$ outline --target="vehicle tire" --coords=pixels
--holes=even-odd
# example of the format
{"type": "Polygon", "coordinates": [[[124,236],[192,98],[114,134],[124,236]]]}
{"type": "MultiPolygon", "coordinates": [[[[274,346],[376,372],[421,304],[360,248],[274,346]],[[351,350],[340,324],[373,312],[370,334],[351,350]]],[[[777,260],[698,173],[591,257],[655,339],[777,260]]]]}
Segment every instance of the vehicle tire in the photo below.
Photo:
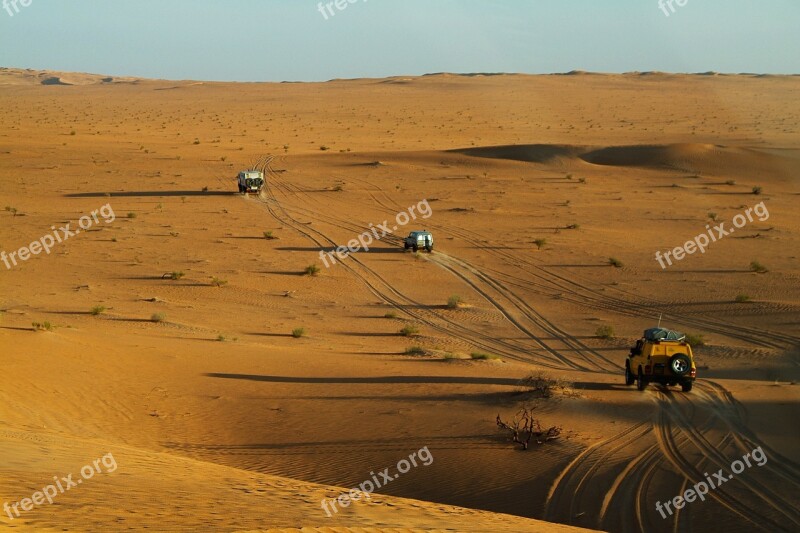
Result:
{"type": "Polygon", "coordinates": [[[426,247],[426,249],[428,253],[432,253],[433,248],[431,247],[426,247]]]}
{"type": "Polygon", "coordinates": [[[636,380],[636,378],[631,371],[630,368],[629,362],[626,361],[625,368],[625,385],[629,386],[633,384],[636,380]]]}
{"type": "Polygon", "coordinates": [[[418,251],[418,246],[414,245],[413,247],[413,251],[416,252],[418,251]]]}
{"type": "Polygon", "coordinates": [[[410,248],[408,244],[406,244],[408,243],[404,244],[404,249],[407,250],[410,248]]]}
{"type": "Polygon", "coordinates": [[[683,354],[675,354],[670,358],[669,363],[669,368],[675,375],[679,376],[683,376],[687,374],[691,369],[691,361],[687,355],[683,354]]]}
{"type": "Polygon", "coordinates": [[[693,382],[689,381],[681,383],[681,387],[683,392],[689,392],[691,391],[693,386],[693,382]]]}
{"type": "Polygon", "coordinates": [[[641,367],[638,370],[637,386],[637,390],[642,391],[644,391],[647,386],[647,383],[644,378],[641,367]]]}

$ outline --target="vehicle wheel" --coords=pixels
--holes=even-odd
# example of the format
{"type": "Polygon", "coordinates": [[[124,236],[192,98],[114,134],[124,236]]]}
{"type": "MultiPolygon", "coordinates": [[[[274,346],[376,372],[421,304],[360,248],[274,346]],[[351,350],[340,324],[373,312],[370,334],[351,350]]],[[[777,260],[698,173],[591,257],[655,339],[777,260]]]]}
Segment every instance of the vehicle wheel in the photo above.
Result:
{"type": "Polygon", "coordinates": [[[409,249],[409,245],[408,244],[404,244],[404,249],[407,250],[409,249]]]}
{"type": "Polygon", "coordinates": [[[428,253],[432,253],[433,248],[431,247],[426,247],[426,249],[428,253]]]}
{"type": "Polygon", "coordinates": [[[680,376],[684,376],[690,371],[691,367],[691,362],[688,356],[684,354],[675,354],[670,358],[669,363],[669,368],[675,375],[680,376]]]}
{"type": "Polygon", "coordinates": [[[625,385],[629,386],[633,384],[635,382],[636,378],[631,371],[629,363],[626,360],[625,369],[625,385]]]}
{"type": "Polygon", "coordinates": [[[418,246],[414,245],[413,247],[413,251],[416,252],[418,251],[418,246]]]}
{"type": "Polygon", "coordinates": [[[647,383],[644,378],[641,367],[640,367],[638,371],[637,386],[637,390],[642,391],[644,391],[647,385],[647,383]]]}
{"type": "Polygon", "coordinates": [[[689,392],[691,391],[693,386],[693,382],[689,381],[681,384],[682,391],[685,392],[689,392]]]}

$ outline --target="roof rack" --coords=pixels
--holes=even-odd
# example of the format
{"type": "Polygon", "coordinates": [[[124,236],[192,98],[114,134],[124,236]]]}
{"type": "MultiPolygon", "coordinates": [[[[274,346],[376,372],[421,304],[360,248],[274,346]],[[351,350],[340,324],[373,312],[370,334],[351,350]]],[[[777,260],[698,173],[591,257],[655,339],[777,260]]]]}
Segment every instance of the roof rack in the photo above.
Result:
{"type": "Polygon", "coordinates": [[[663,341],[681,341],[685,340],[685,334],[672,330],[666,328],[656,327],[644,330],[644,334],[643,335],[646,340],[658,342],[663,341]]]}

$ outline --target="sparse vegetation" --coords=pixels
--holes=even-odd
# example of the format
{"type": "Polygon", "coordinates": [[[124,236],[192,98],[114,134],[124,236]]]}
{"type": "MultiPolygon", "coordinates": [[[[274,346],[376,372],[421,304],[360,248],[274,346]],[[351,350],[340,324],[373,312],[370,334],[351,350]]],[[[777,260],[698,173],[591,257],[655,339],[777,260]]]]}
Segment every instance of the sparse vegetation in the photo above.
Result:
{"type": "Polygon", "coordinates": [[[754,186],[752,189],[752,193],[755,195],[760,195],[762,192],[762,187],[760,186],[754,186]]]}
{"type": "Polygon", "coordinates": [[[731,186],[735,185],[736,183],[736,181],[734,180],[727,180],[725,183],[726,185],[731,186]]]}
{"type": "Polygon", "coordinates": [[[571,224],[565,227],[567,228],[564,229],[569,229],[573,230],[581,228],[579,224],[571,224]]]}
{"type": "Polygon", "coordinates": [[[539,372],[533,373],[520,380],[519,385],[525,388],[529,392],[543,398],[549,398],[556,393],[567,395],[575,395],[574,386],[575,384],[562,378],[553,378],[545,372],[539,372]]]}
{"type": "Polygon", "coordinates": [[[409,337],[415,336],[419,334],[419,330],[417,326],[409,324],[405,326],[400,330],[400,334],[404,336],[409,337]]]}
{"type": "Polygon", "coordinates": [[[539,239],[535,239],[533,242],[537,247],[538,251],[539,250],[547,243],[547,240],[542,238],[537,238],[539,239]]]}
{"type": "Polygon", "coordinates": [[[405,354],[408,355],[422,356],[427,355],[427,351],[423,348],[419,346],[411,346],[413,347],[409,347],[405,350],[405,354]]]}
{"type": "Polygon", "coordinates": [[[596,329],[595,335],[599,338],[606,339],[610,339],[614,338],[614,330],[613,326],[609,325],[602,325],[596,329]]]}
{"type": "Polygon", "coordinates": [[[689,344],[694,347],[698,347],[705,346],[706,343],[703,335],[699,334],[693,334],[687,333],[685,336],[685,341],[689,344]]]}
{"type": "Polygon", "coordinates": [[[103,314],[106,310],[106,306],[99,305],[91,308],[90,313],[91,315],[96,316],[103,314]]]}
{"type": "Polygon", "coordinates": [[[735,301],[738,303],[743,303],[748,302],[751,300],[750,296],[749,296],[745,294],[739,294],[735,297],[735,301]]]}
{"type": "Polygon", "coordinates": [[[14,207],[9,206],[5,206],[5,211],[13,213],[12,214],[12,216],[16,217],[18,212],[18,209],[14,207]]]}
{"type": "Polygon", "coordinates": [[[585,184],[587,180],[585,179],[587,178],[582,177],[578,179],[579,183],[584,184],[585,184]]]}
{"type": "Polygon", "coordinates": [[[293,338],[301,338],[305,336],[306,335],[306,331],[304,327],[299,327],[294,329],[293,329],[291,334],[293,338]]]}
{"type": "Polygon", "coordinates": [[[313,276],[314,276],[318,275],[320,271],[320,267],[316,264],[312,264],[308,266],[307,266],[304,271],[304,275],[313,276]]]}
{"type": "Polygon", "coordinates": [[[273,231],[265,231],[264,230],[263,235],[266,240],[274,240],[278,238],[273,234],[273,231]]]}
{"type": "Polygon", "coordinates": [[[150,320],[155,323],[160,323],[165,321],[167,316],[163,313],[154,313],[153,315],[152,313],[150,320]]]}
{"type": "Polygon", "coordinates": [[[223,280],[217,277],[212,277],[211,285],[218,287],[221,287],[227,284],[228,282],[227,280],[223,280]]]}
{"type": "Polygon", "coordinates": [[[331,148],[325,145],[321,145],[320,148],[321,151],[327,151],[331,148]]]}
{"type": "Polygon", "coordinates": [[[458,295],[451,295],[448,299],[447,304],[447,308],[450,309],[456,309],[460,307],[463,303],[463,302],[462,298],[458,295]]]}
{"type": "Polygon", "coordinates": [[[480,352],[471,352],[470,356],[472,360],[501,360],[500,356],[495,354],[491,354],[480,352]]]}
{"type": "Polygon", "coordinates": [[[718,214],[715,212],[709,212],[708,215],[707,215],[709,219],[715,222],[718,221],[718,214]]]}
{"type": "Polygon", "coordinates": [[[504,422],[498,413],[496,420],[496,426],[511,433],[513,442],[520,445],[523,450],[528,450],[531,440],[535,439],[537,444],[541,444],[559,438],[562,428],[555,426],[543,430],[538,420],[533,417],[533,408],[523,406],[517,413],[509,424],[504,422]]]}
{"type": "Polygon", "coordinates": [[[391,319],[396,319],[398,316],[396,312],[392,311],[388,312],[384,315],[384,318],[391,319]]]}
{"type": "Polygon", "coordinates": [[[624,266],[622,262],[619,259],[612,257],[608,260],[609,265],[610,265],[616,268],[621,268],[624,266]]]}
{"type": "Polygon", "coordinates": [[[759,262],[754,260],[750,264],[750,270],[753,272],[760,273],[764,273],[768,272],[768,270],[764,265],[759,262]]]}
{"type": "Polygon", "coordinates": [[[51,323],[47,321],[43,322],[33,322],[32,325],[35,331],[52,331],[53,327],[51,323]]]}
{"type": "Polygon", "coordinates": [[[174,272],[169,272],[162,275],[162,279],[179,280],[185,276],[185,273],[182,271],[172,271],[174,272]]]}
{"type": "Polygon", "coordinates": [[[129,219],[133,219],[137,218],[137,213],[133,212],[128,212],[127,214],[127,218],[129,219]]]}

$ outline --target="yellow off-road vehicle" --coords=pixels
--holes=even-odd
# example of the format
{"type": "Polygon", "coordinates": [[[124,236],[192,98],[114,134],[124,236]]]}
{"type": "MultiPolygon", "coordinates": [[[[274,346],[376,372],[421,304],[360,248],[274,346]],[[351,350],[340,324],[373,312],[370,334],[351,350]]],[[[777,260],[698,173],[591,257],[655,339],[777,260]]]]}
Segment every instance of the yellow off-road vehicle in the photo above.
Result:
{"type": "Polygon", "coordinates": [[[685,340],[685,335],[674,331],[658,327],[645,330],[643,336],[630,351],[625,363],[625,385],[631,385],[636,381],[638,390],[643,391],[649,383],[653,382],[671,386],[680,384],[683,392],[690,392],[696,377],[696,368],[691,347],[685,340]]]}

